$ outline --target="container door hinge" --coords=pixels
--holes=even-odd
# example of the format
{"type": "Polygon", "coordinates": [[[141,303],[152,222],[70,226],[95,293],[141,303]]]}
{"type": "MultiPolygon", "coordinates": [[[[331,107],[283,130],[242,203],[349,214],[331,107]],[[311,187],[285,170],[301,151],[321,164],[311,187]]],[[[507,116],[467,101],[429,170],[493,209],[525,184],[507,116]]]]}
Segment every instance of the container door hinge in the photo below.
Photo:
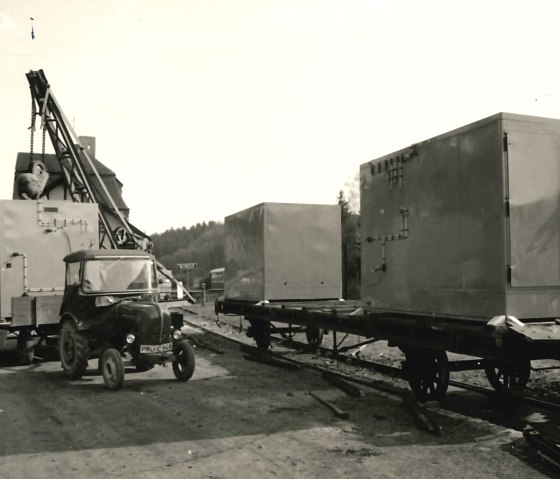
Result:
{"type": "Polygon", "coordinates": [[[507,279],[507,283],[510,284],[511,284],[512,278],[512,269],[510,265],[508,265],[506,271],[507,279]]]}
{"type": "Polygon", "coordinates": [[[507,131],[504,131],[503,134],[503,151],[507,153],[508,151],[508,135],[507,131]]]}
{"type": "Polygon", "coordinates": [[[509,200],[506,200],[505,203],[505,213],[506,217],[510,217],[510,204],[509,200]]]}

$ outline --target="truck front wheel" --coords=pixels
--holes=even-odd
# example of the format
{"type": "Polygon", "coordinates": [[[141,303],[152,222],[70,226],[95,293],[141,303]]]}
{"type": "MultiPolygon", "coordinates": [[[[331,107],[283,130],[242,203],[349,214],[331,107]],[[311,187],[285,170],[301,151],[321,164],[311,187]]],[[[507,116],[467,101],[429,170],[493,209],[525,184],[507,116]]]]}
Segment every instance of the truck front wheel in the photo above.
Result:
{"type": "Polygon", "coordinates": [[[189,380],[193,375],[195,367],[195,356],[193,348],[186,340],[182,340],[175,345],[174,350],[174,354],[176,358],[172,363],[173,372],[178,380],[184,382],[189,380]]]}
{"type": "Polygon", "coordinates": [[[125,374],[123,361],[121,355],[117,349],[113,348],[109,348],[104,351],[100,362],[101,370],[106,387],[111,390],[118,390],[124,385],[124,376],[125,374]]]}
{"type": "Polygon", "coordinates": [[[87,339],[85,335],[77,330],[76,325],[71,321],[65,321],[62,326],[59,343],[59,352],[64,375],[70,379],[78,379],[86,372],[88,364],[89,352],[89,348],[87,339]]]}

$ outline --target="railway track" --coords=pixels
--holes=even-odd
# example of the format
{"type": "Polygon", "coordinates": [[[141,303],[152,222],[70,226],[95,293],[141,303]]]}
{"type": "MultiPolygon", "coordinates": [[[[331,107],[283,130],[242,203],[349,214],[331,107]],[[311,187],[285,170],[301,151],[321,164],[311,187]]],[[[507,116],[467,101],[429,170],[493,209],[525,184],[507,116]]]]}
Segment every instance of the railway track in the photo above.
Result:
{"type": "MultiPolygon", "coordinates": [[[[437,434],[439,429],[432,419],[428,408],[415,400],[409,389],[403,368],[377,361],[335,351],[331,348],[323,346],[314,347],[312,352],[309,344],[295,340],[293,337],[282,337],[272,336],[272,348],[266,352],[253,345],[249,338],[234,338],[231,332],[235,331],[241,337],[242,327],[224,320],[216,327],[203,326],[199,320],[183,319],[186,325],[212,336],[216,336],[237,344],[247,354],[246,359],[270,363],[280,367],[313,369],[321,373],[326,379],[330,377],[342,384],[355,384],[400,397],[424,425],[425,429],[437,434]],[[382,374],[385,378],[380,378],[371,372],[382,374]],[[226,329],[231,331],[226,335],[226,329]]],[[[527,442],[548,459],[560,466],[560,442],[546,434],[525,418],[544,413],[554,418],[555,429],[560,428],[560,404],[552,400],[539,398],[530,394],[512,391],[498,393],[494,389],[485,387],[463,380],[450,380],[448,385],[485,398],[494,405],[493,410],[500,410],[502,414],[489,416],[476,409],[460,409],[461,413],[484,420],[488,420],[523,432],[527,442]],[[524,412],[520,414],[520,407],[524,412]]],[[[438,407],[444,410],[457,412],[457,402],[444,400],[439,403],[438,407]]],[[[223,352],[208,343],[194,339],[195,344],[218,353],[223,352]]],[[[213,320],[205,318],[211,325],[213,320]]],[[[196,315],[195,311],[187,311],[196,315]]]]}

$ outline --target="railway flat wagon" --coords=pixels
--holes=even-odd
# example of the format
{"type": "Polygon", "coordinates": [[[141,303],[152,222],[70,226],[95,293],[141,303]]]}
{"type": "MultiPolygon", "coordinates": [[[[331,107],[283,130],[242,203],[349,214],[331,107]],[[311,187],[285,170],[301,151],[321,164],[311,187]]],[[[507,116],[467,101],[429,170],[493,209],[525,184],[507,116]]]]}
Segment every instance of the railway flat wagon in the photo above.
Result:
{"type": "MultiPolygon", "coordinates": [[[[216,312],[246,315],[244,310],[258,304],[258,309],[254,314],[246,313],[251,324],[248,333],[260,347],[267,349],[270,344],[270,333],[293,332],[291,323],[288,327],[278,327],[262,314],[266,309],[260,307],[302,301],[307,306],[312,302],[338,301],[342,293],[341,220],[341,206],[330,205],[264,202],[226,217],[224,222],[225,230],[225,271],[224,298],[216,302],[216,312]]],[[[322,338],[322,330],[301,323],[301,330],[307,331],[308,340],[314,344],[319,344],[322,338]]]]}
{"type": "MultiPolygon", "coordinates": [[[[226,296],[216,311],[241,314],[254,320],[256,336],[264,346],[267,330],[261,325],[275,321],[301,326],[312,331],[325,329],[363,336],[372,340],[384,339],[405,353],[405,373],[413,390],[420,399],[441,399],[447,390],[450,370],[484,369],[492,386],[498,390],[520,388],[528,382],[532,359],[560,359],[560,120],[500,113],[360,165],[362,278],[361,301],[300,301],[280,302],[230,301],[226,296]],[[448,362],[447,352],[469,355],[473,360],[448,362]]],[[[331,261],[339,262],[339,253],[331,261]]]]}

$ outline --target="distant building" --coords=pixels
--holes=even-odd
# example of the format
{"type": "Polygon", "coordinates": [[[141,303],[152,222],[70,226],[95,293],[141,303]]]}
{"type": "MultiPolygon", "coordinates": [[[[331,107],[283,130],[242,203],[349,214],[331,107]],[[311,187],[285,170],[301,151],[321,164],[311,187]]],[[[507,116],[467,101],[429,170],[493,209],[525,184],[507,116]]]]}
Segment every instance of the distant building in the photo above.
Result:
{"type": "MultiPolygon", "coordinates": [[[[118,180],[115,173],[95,158],[95,137],[80,137],[80,141],[82,145],[87,152],[104,184],[120,212],[128,221],[129,213],[129,209],[122,196],[122,188],[123,184],[118,180]]],[[[48,154],[34,153],[32,158],[36,159],[41,158],[44,162],[48,178],[40,196],[48,199],[65,200],[71,200],[65,181],[60,163],[55,154],[48,154]]],[[[13,198],[17,199],[21,198],[19,177],[22,175],[30,172],[30,153],[26,152],[21,152],[17,154],[14,178],[13,198]]],[[[97,177],[89,166],[86,166],[85,170],[91,185],[98,193],[102,198],[106,198],[102,188],[97,177]]],[[[83,161],[85,165],[89,162],[83,161]]],[[[109,203],[108,199],[104,203],[109,203]]]]}

